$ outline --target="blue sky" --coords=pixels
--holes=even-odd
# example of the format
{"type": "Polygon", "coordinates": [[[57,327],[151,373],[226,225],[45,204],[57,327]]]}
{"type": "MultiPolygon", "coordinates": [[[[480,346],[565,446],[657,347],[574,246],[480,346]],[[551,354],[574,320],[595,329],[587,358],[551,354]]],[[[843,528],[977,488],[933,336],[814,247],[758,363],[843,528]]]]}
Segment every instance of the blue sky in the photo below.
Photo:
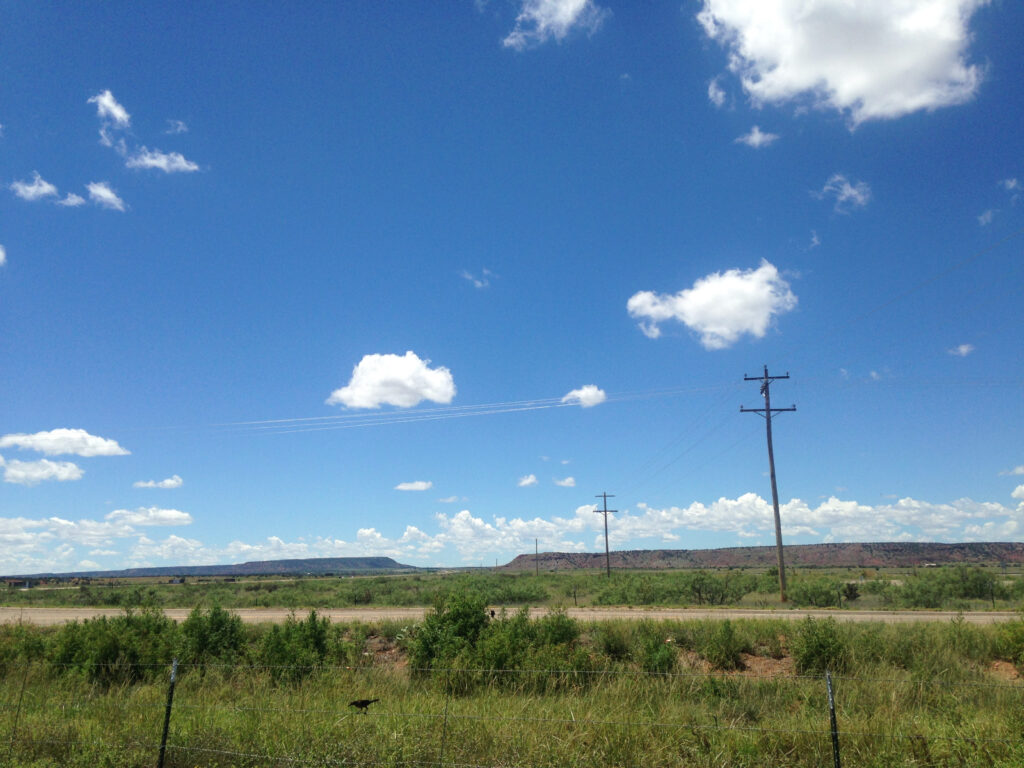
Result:
{"type": "Polygon", "coordinates": [[[1023,6],[1003,1],[700,0],[642,4],[597,0],[468,0],[462,3],[206,4],[4,2],[0,8],[0,354],[4,375],[0,413],[0,573],[380,554],[416,565],[487,565],[533,549],[599,551],[604,544],[594,494],[613,493],[613,548],[697,548],[773,543],[763,419],[738,409],[764,405],[748,375],[791,373],[772,387],[772,405],[798,407],[773,422],[785,541],[1018,540],[1024,537],[1022,274],[1024,166],[1023,6]]]}

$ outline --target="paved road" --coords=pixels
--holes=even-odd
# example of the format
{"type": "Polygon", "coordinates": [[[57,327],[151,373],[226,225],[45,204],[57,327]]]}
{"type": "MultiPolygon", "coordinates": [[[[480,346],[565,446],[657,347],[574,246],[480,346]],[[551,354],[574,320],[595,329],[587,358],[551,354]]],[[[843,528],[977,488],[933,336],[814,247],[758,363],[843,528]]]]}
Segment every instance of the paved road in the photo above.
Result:
{"type": "MultiPolygon", "coordinates": [[[[961,614],[947,611],[911,611],[897,612],[881,611],[781,609],[775,610],[674,608],[569,608],[568,616],[585,621],[612,619],[632,619],[671,620],[717,618],[741,619],[745,618],[799,620],[809,616],[820,618],[830,616],[840,621],[875,621],[898,623],[951,620],[961,614]]],[[[39,625],[56,625],[103,615],[114,616],[121,614],[120,609],[72,608],[0,607],[0,623],[24,622],[39,625]]],[[[393,608],[361,608],[327,609],[317,612],[333,621],[364,621],[387,620],[416,621],[423,618],[426,608],[397,607],[393,608]]],[[[292,613],[286,609],[238,609],[233,611],[247,623],[282,622],[292,613]]],[[[962,614],[967,622],[978,624],[987,624],[1019,618],[1019,614],[1014,612],[972,612],[962,614]]],[[[165,609],[166,616],[181,621],[189,615],[191,609],[165,609]]],[[[530,610],[533,617],[546,615],[547,609],[535,608],[530,610]]],[[[296,613],[301,619],[307,612],[299,609],[296,613]]]]}

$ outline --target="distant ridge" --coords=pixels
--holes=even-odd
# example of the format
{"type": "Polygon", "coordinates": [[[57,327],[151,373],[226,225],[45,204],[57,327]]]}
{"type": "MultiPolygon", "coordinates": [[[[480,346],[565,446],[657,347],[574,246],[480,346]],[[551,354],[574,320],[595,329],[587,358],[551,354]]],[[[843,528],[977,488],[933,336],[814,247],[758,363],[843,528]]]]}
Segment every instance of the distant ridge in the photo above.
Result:
{"type": "MultiPolygon", "coordinates": [[[[784,546],[784,553],[787,567],[907,567],[931,564],[973,564],[1024,563],[1024,543],[1009,542],[971,543],[889,543],[836,543],[784,546]]],[[[747,567],[768,567],[776,565],[776,550],[774,546],[759,546],[696,550],[634,550],[610,552],[611,567],[623,569],[657,569],[747,567]]],[[[538,565],[541,570],[598,569],[605,567],[605,553],[570,553],[548,552],[535,557],[532,553],[519,555],[501,569],[513,571],[534,570],[538,565]]]]}
{"type": "Polygon", "coordinates": [[[161,577],[190,576],[226,576],[332,574],[372,573],[421,570],[413,566],[401,564],[389,557],[350,557],[346,558],[321,558],[256,561],[227,565],[180,566],[137,568],[119,570],[89,571],[69,573],[19,574],[18,577],[47,578],[79,577],[98,578],[161,577]]]}

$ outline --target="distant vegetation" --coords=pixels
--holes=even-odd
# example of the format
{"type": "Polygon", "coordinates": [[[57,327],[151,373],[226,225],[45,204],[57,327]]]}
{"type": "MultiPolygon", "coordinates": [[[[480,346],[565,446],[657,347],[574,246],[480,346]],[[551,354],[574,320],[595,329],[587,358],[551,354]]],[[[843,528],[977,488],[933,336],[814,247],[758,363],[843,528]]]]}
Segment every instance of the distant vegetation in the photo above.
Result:
{"type": "Polygon", "coordinates": [[[0,625],[0,704],[4,717],[4,765],[124,768],[155,763],[171,658],[181,660],[167,767],[222,766],[373,764],[395,765],[437,763],[470,765],[795,766],[808,768],[831,764],[823,674],[828,669],[835,677],[845,766],[1018,766],[1024,763],[1020,671],[1024,671],[1024,619],[983,627],[962,621],[905,625],[859,624],[822,620],[787,621],[579,622],[558,611],[534,621],[521,609],[490,615],[484,595],[465,590],[440,599],[422,623],[330,623],[312,611],[279,625],[246,625],[223,608],[198,609],[178,625],[153,608],[51,628],[14,624],[0,625]],[[355,714],[346,703],[362,697],[382,699],[366,716],[355,714]]]}
{"type": "MultiPolygon", "coordinates": [[[[240,580],[194,580],[174,584],[153,580],[98,580],[71,586],[61,582],[26,590],[10,587],[0,593],[0,601],[7,605],[68,607],[79,606],[134,608],[149,606],[187,608],[218,605],[227,608],[282,607],[300,609],[322,609],[361,606],[427,606],[457,594],[474,593],[491,606],[728,606],[765,607],[778,604],[776,571],[772,568],[633,572],[614,572],[609,579],[602,572],[584,571],[532,574],[484,570],[450,573],[419,573],[355,577],[255,578],[240,580]]],[[[1024,601],[1024,582],[1019,572],[1007,573],[1000,568],[957,565],[904,571],[797,569],[789,570],[789,602],[796,607],[854,607],[878,609],[947,609],[951,610],[1018,609],[1024,601]]]]}

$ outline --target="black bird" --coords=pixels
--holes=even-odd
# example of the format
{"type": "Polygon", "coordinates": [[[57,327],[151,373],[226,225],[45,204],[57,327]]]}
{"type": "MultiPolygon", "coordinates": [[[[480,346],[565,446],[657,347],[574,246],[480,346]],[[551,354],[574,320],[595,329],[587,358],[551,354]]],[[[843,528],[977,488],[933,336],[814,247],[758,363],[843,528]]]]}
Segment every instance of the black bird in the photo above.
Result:
{"type": "Polygon", "coordinates": [[[348,706],[357,708],[361,713],[366,714],[368,708],[371,704],[379,701],[379,699],[375,698],[373,699],[361,699],[350,702],[348,706]]]}

